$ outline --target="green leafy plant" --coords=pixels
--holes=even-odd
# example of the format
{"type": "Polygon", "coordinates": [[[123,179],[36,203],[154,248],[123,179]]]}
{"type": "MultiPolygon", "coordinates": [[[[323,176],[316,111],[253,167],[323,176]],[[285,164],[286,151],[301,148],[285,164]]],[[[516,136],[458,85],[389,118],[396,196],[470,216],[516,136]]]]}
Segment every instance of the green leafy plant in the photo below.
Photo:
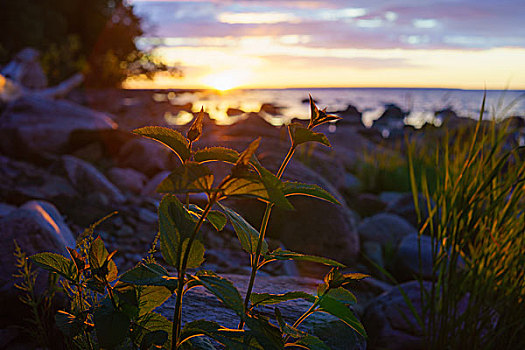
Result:
{"type": "Polygon", "coordinates": [[[79,239],[77,250],[70,249],[70,259],[52,253],[42,253],[31,257],[32,261],[46,269],[61,275],[74,300],[70,313],[60,312],[56,321],[65,334],[73,338],[82,347],[92,347],[96,340],[102,348],[112,348],[127,344],[146,349],[154,347],[177,349],[191,348],[195,337],[207,336],[229,348],[256,349],[280,349],[291,346],[313,349],[327,349],[321,340],[298,329],[301,323],[314,312],[325,312],[337,317],[362,336],[366,336],[365,330],[348,306],[356,301],[355,296],[343,287],[351,281],[367,277],[362,274],[344,274],[339,271],[345,266],[335,260],[278,249],[270,252],[265,236],[272,208],[293,209],[288,197],[300,195],[315,197],[337,204],[337,200],[329,193],[316,185],[280,181],[298,145],[312,141],[331,146],[325,135],[312,131],[316,126],[339,118],[319,110],[310,97],[311,117],[308,127],[296,123],[288,126],[291,143],[289,150],[276,174],[263,167],[255,155],[261,139],[254,140],[242,153],[222,147],[212,147],[196,150],[192,148],[202,135],[203,109],[198,115],[185,136],[174,130],[162,127],[143,127],[133,132],[158,141],[170,148],[181,161],[181,165],[159,184],[157,191],[165,194],[159,205],[159,232],[146,259],[118,277],[117,269],[112,259],[114,253],[108,253],[100,237],[94,238],[94,226],[90,227],[79,239]],[[205,248],[198,235],[204,222],[208,222],[217,230],[222,230],[228,221],[232,224],[241,246],[250,256],[251,272],[247,293],[243,298],[232,282],[210,271],[201,270],[191,274],[188,270],[200,267],[204,259],[205,248]],[[258,270],[265,265],[277,260],[294,260],[315,262],[333,267],[314,296],[303,292],[290,292],[283,294],[252,293],[258,270]],[[200,320],[183,324],[182,315],[183,299],[188,290],[202,286],[215,296],[228,308],[234,311],[240,320],[238,329],[228,329],[212,321],[200,320]],[[256,306],[271,305],[294,299],[305,299],[313,304],[293,325],[288,325],[276,308],[275,323],[257,313],[256,306]],[[266,208],[260,230],[256,229],[234,210],[224,205],[223,200],[231,197],[249,197],[265,202],[266,208]],[[175,293],[173,323],[152,311],[175,293]],[[215,182],[215,175],[207,165],[208,161],[232,164],[230,174],[215,182]],[[175,277],[152,258],[158,241],[164,262],[178,271],[175,277]],[[203,209],[189,202],[189,194],[204,193],[208,200],[203,209]],[[186,196],[184,205],[176,195],[186,196]]]}
{"type": "Polygon", "coordinates": [[[525,163],[523,159],[523,147],[509,148],[505,122],[498,124],[494,121],[489,126],[482,121],[485,99],[482,104],[479,121],[467,147],[458,142],[450,145],[448,134],[434,154],[435,169],[439,169],[434,187],[436,191],[430,191],[427,176],[422,175],[420,185],[426,198],[424,203],[418,203],[416,178],[413,163],[413,149],[409,151],[412,187],[416,206],[421,213],[423,205],[427,207],[428,218],[422,218],[420,231],[430,234],[432,244],[433,277],[430,289],[425,289],[421,279],[423,307],[422,326],[428,339],[429,349],[463,349],[467,348],[486,349],[516,349],[525,347],[523,335],[525,327],[522,321],[525,314],[525,281],[524,277],[525,237],[525,163]]]}

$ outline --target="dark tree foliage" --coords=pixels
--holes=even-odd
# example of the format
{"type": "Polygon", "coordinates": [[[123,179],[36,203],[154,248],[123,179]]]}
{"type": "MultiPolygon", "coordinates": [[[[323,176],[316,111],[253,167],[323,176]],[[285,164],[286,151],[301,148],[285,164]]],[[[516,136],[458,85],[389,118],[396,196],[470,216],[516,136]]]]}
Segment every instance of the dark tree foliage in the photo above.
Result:
{"type": "Polygon", "coordinates": [[[98,86],[116,86],[130,73],[135,74],[139,73],[149,75],[166,67],[154,61],[150,55],[137,49],[134,39],[143,34],[140,17],[135,14],[132,6],[125,0],[0,0],[0,65],[5,63],[23,48],[29,46],[39,49],[42,53],[41,61],[51,83],[56,83],[79,71],[83,71],[87,76],[87,85],[98,86]]]}

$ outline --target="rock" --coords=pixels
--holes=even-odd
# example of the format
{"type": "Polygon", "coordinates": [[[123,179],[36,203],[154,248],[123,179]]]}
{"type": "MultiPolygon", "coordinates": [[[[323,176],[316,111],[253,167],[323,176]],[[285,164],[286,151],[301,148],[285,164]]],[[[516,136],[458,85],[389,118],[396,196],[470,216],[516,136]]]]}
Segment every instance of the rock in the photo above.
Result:
{"type": "Polygon", "coordinates": [[[405,236],[409,234],[417,235],[417,230],[406,220],[396,215],[387,213],[381,213],[365,219],[360,223],[357,229],[362,242],[369,241],[376,242],[383,246],[387,245],[396,246],[401,240],[405,236]]]}
{"type": "Polygon", "coordinates": [[[167,147],[155,141],[144,138],[136,138],[127,142],[121,149],[118,156],[119,167],[130,168],[137,170],[148,176],[152,176],[160,171],[171,169],[179,162],[178,157],[167,147]]]}
{"type": "Polygon", "coordinates": [[[443,124],[455,123],[458,117],[457,113],[452,109],[449,107],[435,112],[435,118],[439,119],[443,124]]]}
{"type": "MultiPolygon", "coordinates": [[[[52,204],[44,201],[30,201],[0,220],[0,236],[3,243],[0,247],[0,263],[2,267],[0,274],[0,294],[3,305],[0,311],[0,317],[16,316],[20,317],[20,304],[17,298],[18,291],[14,286],[18,281],[12,277],[17,270],[15,264],[13,239],[16,240],[21,249],[29,256],[41,252],[49,251],[68,256],[66,246],[75,247],[75,240],[71,232],[58,211],[52,204]]],[[[37,292],[42,292],[46,284],[46,277],[42,274],[37,280],[37,292]]]]}
{"type": "Polygon", "coordinates": [[[263,112],[271,115],[281,115],[282,113],[281,111],[282,107],[269,103],[263,103],[260,108],[259,113],[263,112]]]}
{"type": "MultiPolygon", "coordinates": [[[[279,128],[275,127],[262,118],[259,114],[254,113],[250,113],[247,118],[240,120],[234,124],[226,128],[222,128],[222,134],[229,136],[236,136],[245,138],[254,139],[259,136],[271,138],[279,138],[279,128]]],[[[240,150],[245,149],[242,146],[240,150]]],[[[264,142],[260,145],[263,146],[264,142]]]]}
{"type": "Polygon", "coordinates": [[[362,185],[361,181],[354,175],[350,173],[345,173],[344,178],[344,186],[343,190],[346,192],[353,193],[357,193],[361,189],[362,185]]]}
{"type": "Polygon", "coordinates": [[[130,168],[123,168],[113,167],[108,172],[108,177],[114,185],[115,184],[121,191],[130,191],[137,194],[140,194],[145,185],[148,180],[148,178],[142,173],[130,168]]]}
{"type": "Polygon", "coordinates": [[[148,196],[160,199],[162,195],[156,192],[156,189],[161,182],[172,172],[169,171],[162,171],[157,174],[150,180],[146,184],[142,190],[141,193],[142,196],[148,196]]]}
{"type": "Polygon", "coordinates": [[[379,199],[385,203],[387,203],[387,208],[390,203],[394,202],[405,195],[407,193],[388,191],[384,192],[381,192],[379,195],[379,199]]]}
{"type": "MultiPolygon", "coordinates": [[[[408,221],[415,227],[419,227],[418,220],[416,211],[412,194],[408,193],[397,198],[397,200],[391,202],[386,206],[386,211],[400,216],[404,218],[408,221]]],[[[418,196],[419,207],[421,211],[423,221],[428,217],[427,201],[425,197],[420,193],[418,196]]],[[[433,201],[430,206],[434,206],[433,201]]],[[[437,215],[435,218],[437,219],[437,215]]]]}
{"type": "MultiPolygon", "coordinates": [[[[332,350],[345,349],[366,349],[366,341],[347,326],[332,316],[325,313],[314,313],[303,322],[300,329],[320,337],[332,350]]],[[[210,293],[200,288],[193,288],[185,295],[182,318],[184,323],[202,319],[213,320],[226,327],[236,328],[240,319],[234,312],[227,308],[210,293]],[[202,310],[206,310],[205,315],[202,310]]],[[[315,293],[315,288],[320,281],[309,278],[296,278],[287,276],[277,277],[258,276],[254,288],[254,292],[261,293],[282,293],[296,290],[315,293]]],[[[287,322],[292,323],[311,306],[309,302],[299,299],[279,304],[279,309],[287,322]]],[[[233,282],[243,296],[250,276],[232,275],[222,275],[233,282]]],[[[172,297],[156,310],[171,320],[173,316],[175,298],[172,297]]],[[[258,307],[257,310],[264,316],[274,318],[274,306],[269,307],[258,307]]]]}
{"type": "Polygon", "coordinates": [[[394,104],[388,104],[386,105],[385,106],[385,110],[382,114],[379,119],[381,119],[400,120],[404,119],[407,114],[407,112],[402,111],[401,108],[394,104]]]}
{"type": "Polygon", "coordinates": [[[358,212],[361,216],[370,216],[383,211],[387,205],[379,199],[377,195],[370,193],[360,193],[354,197],[348,202],[350,207],[358,212]]]}
{"type": "MultiPolygon", "coordinates": [[[[402,288],[417,311],[421,316],[422,310],[420,284],[416,281],[410,281],[393,288],[389,291],[370,301],[365,310],[363,318],[363,323],[368,334],[368,349],[417,350],[422,349],[426,349],[428,344],[424,344],[423,333],[416,320],[405,301],[403,296],[399,289],[402,288]]],[[[424,288],[430,288],[430,282],[424,282],[424,288]]]]}
{"type": "Polygon", "coordinates": [[[14,81],[24,87],[30,89],[43,89],[47,87],[47,78],[39,62],[40,53],[36,50],[32,48],[25,48],[17,53],[12,61],[9,62],[0,72],[4,76],[14,81]]]}
{"type": "Polygon", "coordinates": [[[424,235],[418,236],[418,234],[409,234],[402,239],[395,255],[394,269],[396,277],[401,280],[413,279],[415,275],[420,275],[425,279],[432,279],[432,246],[431,237],[424,235]],[[419,254],[418,241],[420,239],[421,252],[419,254]],[[421,256],[421,260],[419,260],[419,256],[421,256]]]}
{"type": "Polygon", "coordinates": [[[101,193],[107,196],[111,202],[117,203],[121,203],[125,201],[125,197],[118,188],[114,185],[100,172],[92,165],[84,161],[74,157],[67,155],[62,157],[64,169],[65,169],[69,179],[78,191],[84,194],[101,193]]]}
{"type": "Polygon", "coordinates": [[[226,113],[229,117],[242,115],[242,114],[246,113],[242,110],[237,108],[231,108],[231,107],[227,109],[226,113]]]}
{"type": "Polygon", "coordinates": [[[72,103],[67,101],[54,101],[33,96],[23,96],[9,104],[0,117],[0,150],[5,154],[18,158],[22,155],[40,155],[47,152],[52,153],[60,153],[68,141],[70,135],[74,130],[83,129],[95,130],[116,128],[116,124],[106,115],[72,103]]]}
{"type": "Polygon", "coordinates": [[[140,208],[138,214],[139,219],[144,222],[149,223],[156,223],[158,219],[156,213],[148,209],[144,208],[140,208]]]}
{"type": "Polygon", "coordinates": [[[331,114],[335,114],[339,116],[344,119],[337,122],[337,126],[350,125],[357,125],[362,126],[362,114],[356,107],[351,104],[349,104],[345,110],[333,112],[328,112],[331,114]]]}
{"type": "Polygon", "coordinates": [[[12,212],[17,209],[16,206],[11,205],[6,203],[0,203],[0,218],[8,215],[12,212]]]}

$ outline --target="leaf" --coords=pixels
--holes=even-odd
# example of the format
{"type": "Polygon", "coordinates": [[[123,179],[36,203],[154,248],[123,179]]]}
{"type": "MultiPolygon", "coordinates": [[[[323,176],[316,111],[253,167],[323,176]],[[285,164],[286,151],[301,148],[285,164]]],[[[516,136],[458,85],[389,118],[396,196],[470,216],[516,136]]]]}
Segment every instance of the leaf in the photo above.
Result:
{"type": "Polygon", "coordinates": [[[318,186],[314,184],[308,184],[296,182],[283,182],[283,192],[285,196],[289,196],[300,195],[309,196],[321,199],[336,204],[340,205],[340,202],[327,191],[318,186]]]}
{"type": "Polygon", "coordinates": [[[351,273],[345,274],[341,273],[338,269],[333,268],[329,273],[325,275],[324,280],[326,285],[333,289],[346,285],[352,282],[352,281],[359,280],[370,276],[365,274],[359,273],[351,273]]]}
{"type": "Polygon", "coordinates": [[[256,293],[252,293],[250,297],[251,302],[253,307],[257,305],[268,305],[275,304],[290,300],[299,299],[304,299],[308,301],[315,302],[315,297],[305,292],[297,291],[292,292],[288,292],[283,294],[256,293]]]}
{"type": "Polygon", "coordinates": [[[198,320],[196,321],[186,323],[183,328],[181,334],[181,343],[186,341],[196,336],[209,336],[225,346],[229,349],[258,349],[244,343],[244,336],[245,332],[243,330],[229,329],[222,326],[215,322],[203,320],[198,320]]]}
{"type": "MultiPolygon", "coordinates": [[[[259,238],[259,232],[249,223],[240,215],[233,210],[219,203],[220,208],[222,209],[232,224],[241,245],[242,249],[251,254],[255,254],[259,238]]],[[[268,246],[265,240],[261,248],[262,255],[268,251],[268,246]]]]}
{"type": "Polygon", "coordinates": [[[240,294],[233,284],[233,283],[224,278],[219,276],[214,273],[209,271],[202,270],[197,272],[195,279],[203,286],[220,300],[229,308],[242,317],[244,316],[244,305],[240,294]]]}
{"type": "Polygon", "coordinates": [[[166,287],[173,292],[177,288],[178,280],[176,277],[170,277],[167,271],[160,265],[153,263],[146,264],[142,263],[140,265],[124,273],[119,280],[122,282],[128,283],[139,286],[161,286],[166,287]]]}
{"type": "Polygon", "coordinates": [[[268,319],[260,316],[248,315],[246,319],[246,324],[249,328],[248,333],[253,336],[262,347],[263,349],[268,350],[282,350],[284,347],[284,343],[280,329],[269,322],[268,319]]]}
{"type": "Polygon", "coordinates": [[[293,210],[294,208],[290,202],[287,200],[283,191],[283,182],[272,173],[263,167],[261,166],[256,166],[259,172],[263,183],[266,189],[268,196],[268,201],[274,204],[279,208],[289,210],[293,210]]]}
{"type": "Polygon", "coordinates": [[[308,129],[312,129],[317,126],[330,121],[333,121],[342,119],[342,118],[335,115],[330,115],[326,114],[326,108],[322,110],[319,110],[317,106],[315,104],[310,94],[309,96],[311,113],[309,125],[308,124],[308,129]]]}
{"type": "Polygon", "coordinates": [[[187,133],[187,138],[192,142],[196,141],[200,138],[202,134],[204,111],[203,107],[201,107],[201,109],[187,133]]]}
{"type": "Polygon", "coordinates": [[[76,316],[61,310],[59,310],[55,316],[55,320],[57,328],[66,336],[71,339],[78,335],[82,331],[83,321],[79,320],[76,316]]]}
{"type": "Polygon", "coordinates": [[[77,278],[77,270],[76,266],[72,260],[68,259],[61,255],[53,253],[47,252],[39,253],[29,257],[31,261],[40,267],[48,271],[54,272],[71,281],[75,282],[77,278]]]}
{"type": "Polygon", "coordinates": [[[249,146],[241,153],[236,163],[234,164],[237,166],[247,166],[252,158],[252,157],[259,146],[261,138],[262,137],[260,137],[255,140],[251,142],[249,146]]]}
{"type": "MultiPolygon", "coordinates": [[[[203,244],[199,240],[195,239],[193,242],[189,252],[186,268],[196,268],[200,266],[204,260],[204,255],[205,249],[203,244]]],[[[186,250],[189,240],[189,238],[183,242],[181,251],[183,254],[186,250]]]]}
{"type": "Polygon", "coordinates": [[[288,344],[290,345],[308,349],[313,350],[330,350],[330,348],[321,340],[317,337],[309,334],[300,338],[294,343],[288,344]]]}
{"type": "Polygon", "coordinates": [[[340,302],[348,305],[357,303],[357,300],[353,293],[342,287],[338,287],[340,288],[331,289],[327,292],[326,296],[328,296],[340,302]]]}
{"type": "Polygon", "coordinates": [[[322,133],[318,133],[314,132],[309,129],[298,123],[291,123],[288,127],[289,132],[292,144],[295,146],[301,145],[300,144],[312,141],[321,143],[329,147],[332,147],[327,137],[322,133]]]}
{"type": "Polygon", "coordinates": [[[167,342],[163,345],[165,349],[171,349],[171,340],[172,322],[168,320],[163,316],[159,314],[154,312],[150,312],[140,317],[136,322],[138,326],[133,328],[131,336],[136,345],[140,345],[144,337],[151,332],[162,331],[166,332],[168,336],[167,342]]]}
{"type": "Polygon", "coordinates": [[[159,193],[196,193],[203,192],[210,193],[212,188],[214,178],[213,174],[207,166],[194,162],[186,162],[186,163],[178,167],[159,184],[156,190],[159,193]]]}
{"type": "Polygon", "coordinates": [[[132,318],[139,316],[145,315],[164,303],[173,293],[171,290],[164,286],[142,285],[137,285],[129,284],[121,280],[115,285],[114,290],[119,295],[119,307],[124,311],[130,311],[125,313],[132,318]],[[127,306],[131,306],[128,310],[124,310],[127,306]]]}
{"type": "Polygon", "coordinates": [[[130,326],[130,320],[128,316],[119,310],[115,310],[109,299],[105,299],[100,306],[95,309],[94,314],[94,320],[97,337],[99,343],[102,348],[113,348],[122,343],[128,334],[130,326]]]}
{"type": "Polygon", "coordinates": [[[363,326],[359,320],[355,316],[351,310],[344,304],[333,298],[327,295],[322,298],[320,298],[319,307],[316,311],[328,313],[338,318],[361,335],[366,337],[366,332],[363,326]]]}
{"type": "Polygon", "coordinates": [[[149,126],[133,130],[133,133],[153,139],[162,143],[171,149],[181,160],[183,162],[188,159],[190,155],[189,144],[188,140],[182,135],[177,131],[169,128],[157,126],[149,126]]]}
{"type": "MultiPolygon", "coordinates": [[[[216,210],[210,210],[206,218],[206,221],[210,222],[217,231],[221,231],[227,223],[227,219],[224,213],[216,210]]],[[[204,210],[194,204],[190,204],[188,211],[198,220],[201,216],[204,210]]]]}
{"type": "Polygon", "coordinates": [[[159,208],[159,223],[160,239],[161,253],[166,262],[172,266],[179,268],[181,262],[183,250],[181,245],[184,240],[190,237],[195,227],[196,223],[195,219],[190,215],[176,196],[170,195],[165,195],[161,201],[159,208]]]}
{"type": "Polygon", "coordinates": [[[306,261],[319,263],[330,266],[340,267],[344,267],[346,266],[334,260],[327,258],[303,254],[285,250],[279,248],[265,255],[265,260],[289,260],[306,261]]]}
{"type": "Polygon", "coordinates": [[[194,161],[201,163],[213,161],[221,161],[229,163],[235,164],[239,158],[240,154],[235,150],[223,147],[209,147],[196,151],[194,155],[194,161]]]}
{"type": "Polygon", "coordinates": [[[145,350],[149,349],[154,345],[159,346],[159,347],[165,344],[168,340],[168,332],[164,330],[157,330],[145,334],[140,344],[140,349],[144,349],[145,350]]]}
{"type": "Polygon", "coordinates": [[[112,256],[114,252],[110,255],[107,250],[102,239],[99,235],[91,244],[89,249],[88,256],[90,266],[92,271],[94,271],[96,276],[102,278],[106,278],[107,281],[110,282],[114,281],[118,275],[118,270],[115,262],[111,260],[112,256]]]}

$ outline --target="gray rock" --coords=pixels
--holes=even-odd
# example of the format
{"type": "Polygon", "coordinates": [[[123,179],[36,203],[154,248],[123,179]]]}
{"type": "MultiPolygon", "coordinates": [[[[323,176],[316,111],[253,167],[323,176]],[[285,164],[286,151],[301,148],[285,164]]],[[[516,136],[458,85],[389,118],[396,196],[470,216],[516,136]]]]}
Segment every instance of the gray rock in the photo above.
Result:
{"type": "MultiPolygon", "coordinates": [[[[368,349],[416,350],[425,349],[427,344],[424,343],[422,331],[399,289],[401,287],[420,316],[422,312],[420,284],[416,281],[410,281],[393,288],[387,292],[370,301],[365,310],[363,318],[363,323],[368,334],[368,349]]],[[[430,282],[425,282],[424,287],[430,289],[430,282]]]]}
{"type": "Polygon", "coordinates": [[[118,159],[119,167],[127,168],[131,168],[141,172],[149,176],[151,176],[161,171],[172,169],[179,162],[177,156],[167,147],[155,141],[144,138],[135,138],[123,145],[118,155],[118,159]]]}
{"type": "Polygon", "coordinates": [[[16,54],[13,60],[8,63],[0,70],[0,74],[18,83],[24,87],[30,89],[42,89],[47,87],[47,78],[39,62],[40,54],[37,50],[27,47],[16,54]]]}
{"type": "MultiPolygon", "coordinates": [[[[414,204],[413,195],[409,193],[399,197],[395,200],[389,203],[386,208],[386,211],[400,216],[404,218],[412,224],[413,226],[418,227],[418,219],[416,209],[414,204]]],[[[427,199],[421,194],[418,195],[419,208],[421,212],[422,220],[428,219],[427,199]]],[[[431,206],[435,205],[432,201],[431,206]]],[[[437,216],[434,217],[437,219],[437,216]]]]}
{"type": "Polygon", "coordinates": [[[108,177],[114,185],[115,184],[121,191],[130,191],[139,194],[148,180],[148,178],[142,173],[130,168],[123,168],[113,167],[108,172],[108,177]]]}
{"type": "Polygon", "coordinates": [[[157,222],[157,214],[154,212],[150,210],[144,208],[140,208],[138,214],[140,220],[143,221],[147,223],[153,223],[157,222]]]}
{"type": "Polygon", "coordinates": [[[149,180],[144,187],[141,192],[142,197],[143,196],[148,196],[153,197],[159,199],[162,197],[158,192],[157,194],[156,189],[161,182],[172,172],[168,171],[163,171],[158,173],[149,180]]]}
{"type": "MultiPolygon", "coordinates": [[[[315,313],[304,321],[300,329],[307,331],[321,338],[332,350],[345,349],[366,349],[366,340],[358,335],[354,331],[332,316],[324,313],[315,313]]],[[[185,294],[182,317],[184,323],[202,319],[213,320],[226,327],[236,328],[240,318],[232,311],[224,307],[222,303],[214,296],[201,288],[195,288],[185,294]]],[[[320,281],[311,278],[273,277],[259,276],[255,282],[254,292],[263,293],[282,293],[297,290],[313,293],[320,281]]],[[[279,304],[279,308],[285,320],[291,324],[298,318],[311,306],[309,302],[299,299],[279,304]]],[[[223,275],[234,283],[243,296],[250,276],[234,275],[223,275]]],[[[171,320],[173,316],[175,298],[172,297],[156,310],[171,320]]],[[[274,306],[269,307],[258,307],[257,310],[264,316],[274,318],[274,306]]]]}
{"type": "MultiPolygon", "coordinates": [[[[3,243],[0,247],[0,263],[2,267],[0,274],[0,295],[3,305],[0,309],[0,317],[9,317],[9,315],[19,317],[22,309],[18,300],[18,291],[13,285],[18,282],[13,276],[17,270],[13,254],[14,250],[14,239],[28,256],[41,252],[49,251],[68,256],[66,246],[75,247],[75,240],[60,214],[52,204],[42,201],[31,201],[0,220],[0,236],[3,243]]],[[[37,293],[44,289],[46,282],[45,274],[41,273],[36,285],[37,293]]]]}
{"type": "Polygon", "coordinates": [[[12,212],[17,209],[16,206],[11,205],[6,203],[0,203],[0,217],[4,217],[8,215],[12,212]]]}
{"type": "Polygon", "coordinates": [[[63,100],[56,101],[32,96],[24,96],[10,103],[0,117],[0,150],[9,155],[20,156],[20,154],[39,155],[46,152],[53,153],[60,152],[67,143],[72,131],[80,129],[96,130],[101,129],[115,129],[116,125],[111,118],[104,114],[63,100]]]}
{"type": "Polygon", "coordinates": [[[350,173],[345,173],[345,183],[344,190],[351,193],[356,193],[361,189],[362,185],[361,181],[354,175],[350,173]]]}
{"type": "Polygon", "coordinates": [[[397,278],[405,280],[413,279],[414,275],[421,275],[423,278],[428,279],[432,278],[432,245],[431,238],[425,235],[409,234],[402,239],[395,255],[394,269],[397,278]],[[420,240],[420,244],[421,252],[419,253],[418,241],[420,240]],[[421,260],[418,259],[420,255],[421,260]]]}
{"type": "Polygon", "coordinates": [[[114,185],[99,171],[91,164],[72,156],[67,155],[62,157],[64,167],[69,179],[79,192],[86,194],[97,193],[101,193],[108,197],[110,201],[117,203],[125,202],[125,197],[118,188],[114,185]]]}
{"type": "Polygon", "coordinates": [[[417,234],[417,230],[407,221],[401,217],[393,214],[385,213],[381,213],[364,219],[357,228],[361,241],[371,241],[379,243],[382,246],[389,244],[392,246],[396,246],[405,235],[412,234],[417,234]]]}

